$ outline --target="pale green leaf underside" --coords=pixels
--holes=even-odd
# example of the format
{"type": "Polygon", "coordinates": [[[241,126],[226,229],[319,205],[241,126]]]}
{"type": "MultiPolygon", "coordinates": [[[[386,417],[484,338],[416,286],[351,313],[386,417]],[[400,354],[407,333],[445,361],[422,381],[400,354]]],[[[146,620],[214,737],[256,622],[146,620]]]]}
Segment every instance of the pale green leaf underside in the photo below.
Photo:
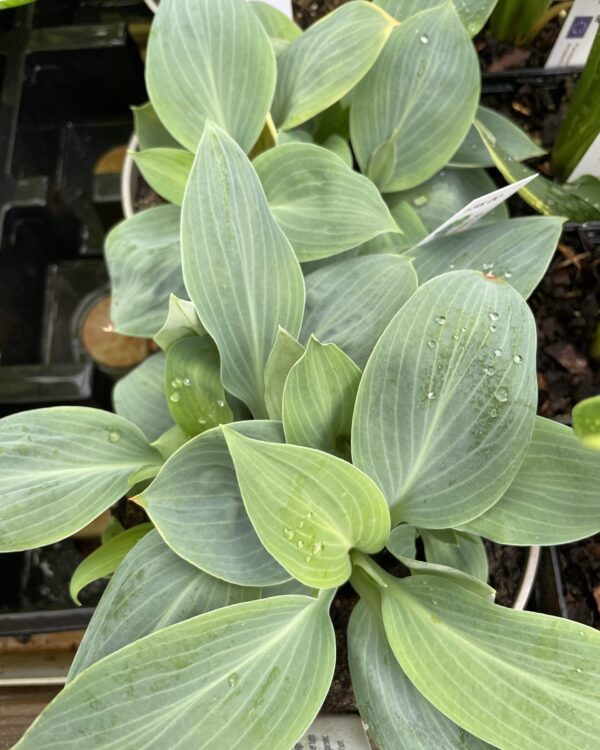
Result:
{"type": "MultiPolygon", "coordinates": [[[[470,36],[474,36],[481,30],[498,0],[453,0],[459,16],[470,36]]],[[[375,0],[377,4],[400,21],[404,21],[417,13],[427,9],[437,7],[442,4],[439,0],[375,0]]]]}
{"type": "Polygon", "coordinates": [[[168,149],[181,149],[181,146],[166,129],[160,120],[150,102],[138,107],[131,107],[134,118],[134,128],[141,149],[167,148],[168,149]]]}
{"type": "Polygon", "coordinates": [[[195,152],[207,119],[216,123],[236,140],[244,151],[249,151],[259,137],[270,108],[275,88],[276,62],[269,40],[260,22],[245,0],[195,0],[186,4],[175,0],[162,0],[154,19],[148,45],[146,81],[152,103],[161,120],[176,139],[190,151],[195,152]]]}
{"type": "Polygon", "coordinates": [[[152,524],[139,524],[112,537],[82,560],[74,572],[70,582],[69,593],[74,602],[79,604],[78,595],[84,587],[96,580],[110,576],[116,569],[133,546],[146,534],[152,529],[152,524]]]}
{"type": "Polygon", "coordinates": [[[115,412],[139,427],[150,442],[154,441],[173,426],[174,422],[168,407],[165,392],[165,371],[166,357],[161,351],[148,358],[141,364],[118,381],[113,390],[113,403],[115,412]]]}
{"type": "Polygon", "coordinates": [[[180,208],[173,206],[160,206],[143,211],[117,225],[106,238],[105,255],[111,280],[112,298],[111,317],[117,331],[123,334],[142,337],[153,337],[161,327],[166,319],[170,295],[186,296],[182,275],[180,253],[180,208]]]}
{"type": "Polygon", "coordinates": [[[265,368],[265,401],[269,417],[280,422],[282,418],[282,406],[285,383],[291,368],[303,354],[304,348],[296,339],[283,329],[279,328],[276,339],[265,368]]]}
{"type": "Polygon", "coordinates": [[[299,340],[305,344],[312,334],[323,343],[332,342],[342,349],[360,368],[364,367],[377,341],[390,321],[417,288],[417,277],[411,263],[399,256],[381,254],[365,257],[344,259],[312,272],[306,276],[306,308],[299,340]]]}
{"type": "Polygon", "coordinates": [[[51,407],[11,415],[0,420],[0,551],[5,552],[38,547],[56,542],[78,531],[118,500],[138,479],[150,477],[157,473],[162,460],[158,452],[151,448],[139,429],[122,417],[97,409],[82,407],[51,407]]]}
{"type": "Polygon", "coordinates": [[[585,445],[596,450],[600,448],[600,397],[592,397],[578,403],[574,408],[572,413],[573,427],[576,435],[585,445]]]}
{"type": "Polygon", "coordinates": [[[502,498],[485,513],[468,524],[468,529],[500,543],[519,545],[544,544],[562,544],[600,532],[600,459],[597,454],[582,445],[569,427],[537,416],[532,439],[521,467],[502,498]]]}
{"type": "Polygon", "coordinates": [[[353,171],[333,152],[320,146],[302,143],[290,143],[265,152],[254,161],[254,165],[263,186],[272,212],[294,249],[299,260],[303,262],[340,253],[383,233],[400,231],[376,188],[367,178],[353,171]]]}
{"type": "Polygon", "coordinates": [[[488,578],[488,561],[487,552],[481,538],[473,534],[459,531],[453,533],[453,544],[439,536],[424,529],[421,534],[425,550],[425,556],[428,562],[460,570],[482,581],[486,582],[488,578]]]}
{"type": "Polygon", "coordinates": [[[362,372],[347,355],[334,344],[322,344],[311,336],[305,353],[291,369],[285,385],[283,401],[283,424],[287,442],[326,451],[342,458],[350,459],[350,439],[353,408],[362,372]]]}
{"type": "Polygon", "coordinates": [[[380,750],[474,750],[482,750],[491,747],[467,733],[448,719],[423,697],[410,681],[397,662],[391,650],[381,624],[374,613],[364,602],[360,602],[353,611],[348,630],[348,655],[353,689],[361,716],[380,750]]]}
{"type": "Polygon", "coordinates": [[[308,586],[325,589],[340,585],[350,578],[351,568],[349,553],[353,547],[369,553],[380,551],[389,535],[389,513],[381,492],[371,480],[346,461],[310,448],[261,442],[244,437],[228,428],[223,428],[233,460],[246,510],[263,545],[293,577],[308,586]]]}
{"type": "Polygon", "coordinates": [[[300,267],[291,245],[274,219],[257,176],[251,164],[236,144],[219,128],[207,125],[194,165],[186,193],[182,216],[182,249],[183,271],[187,289],[202,322],[218,346],[221,357],[221,376],[224,387],[247,404],[257,419],[266,416],[264,397],[264,371],[280,325],[296,337],[299,331],[304,307],[304,283],[300,267]]]}
{"type": "Polygon", "coordinates": [[[173,625],[152,634],[99,661],[84,671],[49,705],[15,748],[22,750],[80,750],[83,736],[87,747],[107,750],[117,748],[188,750],[191,742],[195,750],[214,750],[219,747],[235,750],[264,746],[272,750],[289,750],[315,718],[328,690],[335,661],[335,635],[324,603],[302,596],[285,596],[233,605],[173,625]]]}
{"type": "Polygon", "coordinates": [[[489,279],[474,271],[457,271],[434,278],[419,289],[394,318],[379,341],[365,369],[358,393],[353,420],[352,449],[354,463],[379,483],[391,507],[394,524],[404,521],[423,528],[445,528],[464,523],[481,514],[502,496],[518,470],[533,429],[537,397],[535,367],[536,330],[533,317],[523,298],[507,283],[489,279]]]}
{"type": "Polygon", "coordinates": [[[278,57],[277,86],[272,112],[276,124],[282,131],[294,128],[326,109],[347,94],[364,76],[376,60],[396,23],[369,2],[357,0],[337,9],[290,43],[278,57]]]}
{"type": "Polygon", "coordinates": [[[181,206],[186,185],[194,158],[192,153],[183,149],[163,148],[154,148],[137,152],[133,152],[132,157],[144,179],[154,191],[171,203],[181,206]]]}
{"type": "MultiPolygon", "coordinates": [[[[169,459],[153,483],[141,494],[140,501],[166,542],[179,556],[211,575],[236,584],[247,586],[273,585],[287,580],[289,576],[263,547],[256,534],[245,510],[232,461],[221,429],[213,429],[188,442],[169,459]]],[[[273,441],[284,440],[280,423],[251,421],[232,425],[234,429],[258,439],[273,441]]]]}
{"type": "Polygon", "coordinates": [[[555,217],[527,217],[503,220],[481,226],[479,225],[458,233],[445,235],[421,246],[408,250],[406,254],[411,257],[421,284],[436,276],[451,270],[473,269],[489,273],[506,280],[525,298],[529,297],[541,280],[549,265],[561,234],[563,219],[555,217]]]}
{"type": "MultiPolygon", "coordinates": [[[[534,143],[524,131],[502,115],[486,107],[478,106],[476,117],[490,132],[506,153],[513,161],[522,161],[536,157],[543,156],[546,152],[534,143]]],[[[475,126],[471,126],[467,136],[458,150],[451,159],[450,166],[463,168],[482,167],[486,168],[494,166],[494,162],[475,126]]]]}
{"type": "Polygon", "coordinates": [[[204,336],[206,333],[199,319],[193,303],[188,300],[182,299],[171,293],[169,300],[169,307],[167,317],[162,327],[153,338],[163,351],[167,352],[172,345],[179,340],[191,336],[204,336]]]}
{"type": "Polygon", "coordinates": [[[92,618],[69,672],[69,680],[100,659],[142,637],[173,624],[222,607],[258,598],[258,590],[229,584],[206,574],[186,562],[170,550],[156,531],[152,531],[131,550],[112,578],[92,618]]]}
{"type": "Polygon", "coordinates": [[[425,182],[447,163],[465,138],[475,115],[480,89],[480,76],[478,58],[466,32],[452,4],[448,3],[411,17],[395,28],[376,63],[352,95],[350,122],[351,141],[361,170],[384,192],[405,190],[425,182]]]}
{"type": "MultiPolygon", "coordinates": [[[[446,168],[425,183],[411,190],[401,192],[385,197],[394,216],[397,202],[408,202],[414,209],[428,231],[433,231],[474,199],[498,189],[496,185],[483,169],[458,169],[446,168]]],[[[508,209],[504,203],[479,220],[478,225],[508,218],[508,209]]]]}
{"type": "Polygon", "coordinates": [[[383,592],[383,616],[388,639],[401,666],[418,690],[448,717],[473,734],[500,747],[534,750],[594,750],[598,742],[600,695],[600,633],[577,623],[534,613],[516,611],[492,604],[446,580],[434,577],[405,578],[383,592]]]}

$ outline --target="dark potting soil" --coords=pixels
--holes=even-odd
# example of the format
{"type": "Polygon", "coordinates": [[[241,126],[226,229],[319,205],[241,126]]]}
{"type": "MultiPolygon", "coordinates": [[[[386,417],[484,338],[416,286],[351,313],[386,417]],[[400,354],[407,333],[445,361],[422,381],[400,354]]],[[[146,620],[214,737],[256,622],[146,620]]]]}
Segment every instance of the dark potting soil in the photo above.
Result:
{"type": "Polygon", "coordinates": [[[295,0],[292,2],[294,19],[299,26],[305,29],[327,14],[331,12],[348,0],[295,0]]]}
{"type": "Polygon", "coordinates": [[[558,548],[559,558],[562,576],[564,599],[569,618],[587,625],[600,629],[600,534],[588,539],[562,546],[558,548]]]}
{"type": "MultiPolygon", "coordinates": [[[[339,590],[332,604],[330,612],[336,635],[336,667],[333,680],[322,711],[337,713],[356,712],[357,708],[352,688],[348,663],[347,638],[347,627],[353,609],[359,598],[349,584],[339,590]]],[[[525,567],[528,549],[519,547],[510,547],[493,543],[485,540],[489,564],[489,584],[497,590],[496,603],[511,607],[516,597],[525,567]]],[[[395,575],[407,575],[406,569],[388,553],[384,552],[377,556],[378,563],[395,575]]],[[[598,562],[598,581],[600,584],[600,556],[598,562]]]]}
{"type": "Polygon", "coordinates": [[[134,210],[136,213],[143,210],[165,204],[167,202],[153,190],[145,181],[142,176],[138,172],[138,178],[133,201],[134,210]]]}
{"type": "Polygon", "coordinates": [[[499,72],[522,68],[538,68],[543,67],[558,36],[564,20],[555,16],[542,30],[529,45],[521,47],[515,47],[511,43],[501,42],[494,38],[486,26],[474,39],[475,46],[478,52],[482,71],[487,72],[499,72]]]}

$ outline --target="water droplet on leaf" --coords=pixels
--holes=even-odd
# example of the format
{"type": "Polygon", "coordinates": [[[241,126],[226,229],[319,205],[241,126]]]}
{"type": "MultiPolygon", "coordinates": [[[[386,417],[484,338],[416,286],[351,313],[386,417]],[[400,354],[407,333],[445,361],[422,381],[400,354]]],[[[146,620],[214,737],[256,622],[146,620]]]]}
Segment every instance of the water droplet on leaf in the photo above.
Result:
{"type": "Polygon", "coordinates": [[[439,325],[445,325],[447,321],[446,317],[442,315],[441,315],[436,318],[436,323],[439,325]]]}
{"type": "Polygon", "coordinates": [[[490,312],[489,311],[488,316],[491,321],[497,321],[500,317],[499,313],[495,312],[490,312]]]}
{"type": "Polygon", "coordinates": [[[428,44],[430,40],[429,41],[429,36],[425,34],[422,34],[420,37],[419,41],[423,44],[428,44]]]}
{"type": "Polygon", "coordinates": [[[171,402],[177,403],[180,399],[180,394],[176,391],[172,393],[169,398],[171,402]]]}
{"type": "Polygon", "coordinates": [[[110,443],[114,443],[118,442],[121,436],[121,433],[117,430],[110,430],[108,434],[108,439],[110,443]]]}
{"type": "Polygon", "coordinates": [[[239,676],[238,674],[234,672],[234,673],[230,674],[227,680],[230,688],[234,688],[239,682],[239,676]]]}
{"type": "Polygon", "coordinates": [[[495,395],[496,400],[502,403],[508,401],[508,388],[501,386],[496,390],[495,395]]]}
{"type": "Polygon", "coordinates": [[[515,354],[513,358],[513,362],[516,364],[518,364],[522,363],[523,359],[523,357],[519,354],[515,354]]]}

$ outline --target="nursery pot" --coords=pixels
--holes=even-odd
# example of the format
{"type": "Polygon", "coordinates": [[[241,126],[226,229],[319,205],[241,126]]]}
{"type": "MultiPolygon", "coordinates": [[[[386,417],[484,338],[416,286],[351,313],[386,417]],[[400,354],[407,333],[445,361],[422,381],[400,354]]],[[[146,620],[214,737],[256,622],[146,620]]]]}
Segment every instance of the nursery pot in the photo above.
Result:
{"type": "MultiPolygon", "coordinates": [[[[123,165],[121,176],[121,202],[123,214],[125,218],[129,218],[133,216],[135,212],[134,205],[134,198],[140,177],[140,174],[130,153],[138,150],[139,142],[135,132],[131,137],[127,145],[127,151],[123,165]]],[[[147,4],[153,0],[146,0],[147,4]]]]}
{"type": "Polygon", "coordinates": [[[158,4],[159,3],[154,0],[144,0],[145,3],[148,8],[154,13],[156,13],[158,9],[158,4]]]}

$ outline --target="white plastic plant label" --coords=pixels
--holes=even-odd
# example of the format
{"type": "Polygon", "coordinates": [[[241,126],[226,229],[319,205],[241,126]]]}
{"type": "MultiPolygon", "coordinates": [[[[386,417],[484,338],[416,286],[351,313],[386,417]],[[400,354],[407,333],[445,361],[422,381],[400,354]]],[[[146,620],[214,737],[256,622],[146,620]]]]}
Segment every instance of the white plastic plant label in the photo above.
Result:
{"type": "Polygon", "coordinates": [[[600,133],[599,133],[586,152],[569,177],[568,182],[572,182],[585,175],[590,175],[600,179],[600,133]]]}
{"type": "Polygon", "coordinates": [[[287,16],[291,19],[293,18],[292,8],[292,4],[291,0],[260,0],[275,8],[287,16]]]}
{"type": "Polygon", "coordinates": [[[590,53],[594,39],[600,23],[600,0],[576,0],[571,8],[555,44],[545,65],[546,68],[557,68],[575,66],[584,66],[590,53]]]}
{"type": "Polygon", "coordinates": [[[370,750],[370,745],[361,720],[357,715],[347,714],[325,714],[318,717],[301,740],[295,744],[292,750],[370,750]]]}
{"type": "Polygon", "coordinates": [[[421,241],[417,246],[426,244],[441,236],[458,233],[466,230],[533,180],[538,175],[532,175],[517,182],[492,192],[476,198],[446,221],[421,241]]]}

